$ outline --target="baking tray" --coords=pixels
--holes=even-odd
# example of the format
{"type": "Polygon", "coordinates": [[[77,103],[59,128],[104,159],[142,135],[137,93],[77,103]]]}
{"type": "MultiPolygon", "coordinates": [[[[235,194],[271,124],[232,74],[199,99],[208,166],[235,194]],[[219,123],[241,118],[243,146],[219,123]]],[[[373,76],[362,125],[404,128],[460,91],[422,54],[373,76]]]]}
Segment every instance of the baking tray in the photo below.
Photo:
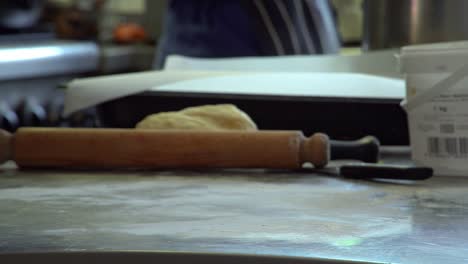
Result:
{"type": "Polygon", "coordinates": [[[175,111],[187,107],[208,104],[219,104],[230,103],[235,105],[250,115],[260,129],[287,130],[302,130],[306,136],[316,132],[326,132],[331,138],[342,140],[356,139],[368,135],[373,135],[379,138],[382,144],[389,145],[409,145],[409,140],[406,114],[400,106],[400,99],[392,99],[337,97],[318,97],[294,96],[228,94],[181,92],[149,91],[117,99],[98,105],[97,109],[98,117],[102,126],[109,127],[129,128],[133,127],[142,119],[149,114],[166,111],[175,111]]]}

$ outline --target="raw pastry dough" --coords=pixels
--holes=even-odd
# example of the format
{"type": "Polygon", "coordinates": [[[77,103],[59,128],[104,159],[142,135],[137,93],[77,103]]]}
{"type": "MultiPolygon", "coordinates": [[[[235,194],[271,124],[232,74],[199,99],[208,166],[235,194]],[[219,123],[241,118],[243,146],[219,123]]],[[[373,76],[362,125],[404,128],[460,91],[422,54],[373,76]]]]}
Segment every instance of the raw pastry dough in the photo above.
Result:
{"type": "Polygon", "coordinates": [[[180,111],[174,112],[164,112],[150,115],[145,118],[136,125],[136,129],[166,129],[217,130],[257,130],[257,126],[247,114],[239,109],[235,105],[229,104],[221,104],[217,105],[209,105],[186,108],[180,111]]]}

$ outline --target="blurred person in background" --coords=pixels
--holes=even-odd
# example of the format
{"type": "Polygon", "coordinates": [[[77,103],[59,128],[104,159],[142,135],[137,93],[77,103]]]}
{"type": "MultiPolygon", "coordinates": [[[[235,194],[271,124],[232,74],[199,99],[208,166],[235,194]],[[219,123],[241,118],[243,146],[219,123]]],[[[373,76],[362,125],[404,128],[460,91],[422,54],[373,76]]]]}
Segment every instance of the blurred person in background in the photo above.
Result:
{"type": "Polygon", "coordinates": [[[162,68],[167,55],[175,54],[196,57],[227,57],[250,56],[274,56],[308,54],[321,54],[338,53],[340,46],[338,33],[331,5],[328,0],[169,0],[162,35],[159,42],[155,64],[155,68],[162,68]]]}

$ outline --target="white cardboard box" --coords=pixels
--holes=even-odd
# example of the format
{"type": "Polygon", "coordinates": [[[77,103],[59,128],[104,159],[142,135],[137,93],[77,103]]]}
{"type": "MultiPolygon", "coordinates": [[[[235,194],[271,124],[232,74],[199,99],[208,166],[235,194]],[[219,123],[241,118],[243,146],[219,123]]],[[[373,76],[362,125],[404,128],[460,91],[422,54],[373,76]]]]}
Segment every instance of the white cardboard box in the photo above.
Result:
{"type": "Polygon", "coordinates": [[[441,43],[435,44],[408,46],[402,48],[400,56],[401,71],[405,74],[406,90],[406,98],[402,104],[408,114],[412,157],[416,164],[433,167],[436,175],[468,176],[468,42],[441,43]]]}

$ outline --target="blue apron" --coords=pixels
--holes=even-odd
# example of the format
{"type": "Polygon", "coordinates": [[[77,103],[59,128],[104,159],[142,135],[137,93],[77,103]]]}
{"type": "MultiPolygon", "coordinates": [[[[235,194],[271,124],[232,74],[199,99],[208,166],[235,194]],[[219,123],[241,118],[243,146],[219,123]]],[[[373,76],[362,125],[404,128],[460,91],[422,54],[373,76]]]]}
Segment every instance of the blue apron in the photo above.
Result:
{"type": "Polygon", "coordinates": [[[159,41],[155,64],[155,68],[161,68],[167,56],[173,54],[195,57],[219,57],[264,56],[330,53],[337,53],[340,46],[331,8],[327,0],[169,0],[162,35],[159,41]]]}

